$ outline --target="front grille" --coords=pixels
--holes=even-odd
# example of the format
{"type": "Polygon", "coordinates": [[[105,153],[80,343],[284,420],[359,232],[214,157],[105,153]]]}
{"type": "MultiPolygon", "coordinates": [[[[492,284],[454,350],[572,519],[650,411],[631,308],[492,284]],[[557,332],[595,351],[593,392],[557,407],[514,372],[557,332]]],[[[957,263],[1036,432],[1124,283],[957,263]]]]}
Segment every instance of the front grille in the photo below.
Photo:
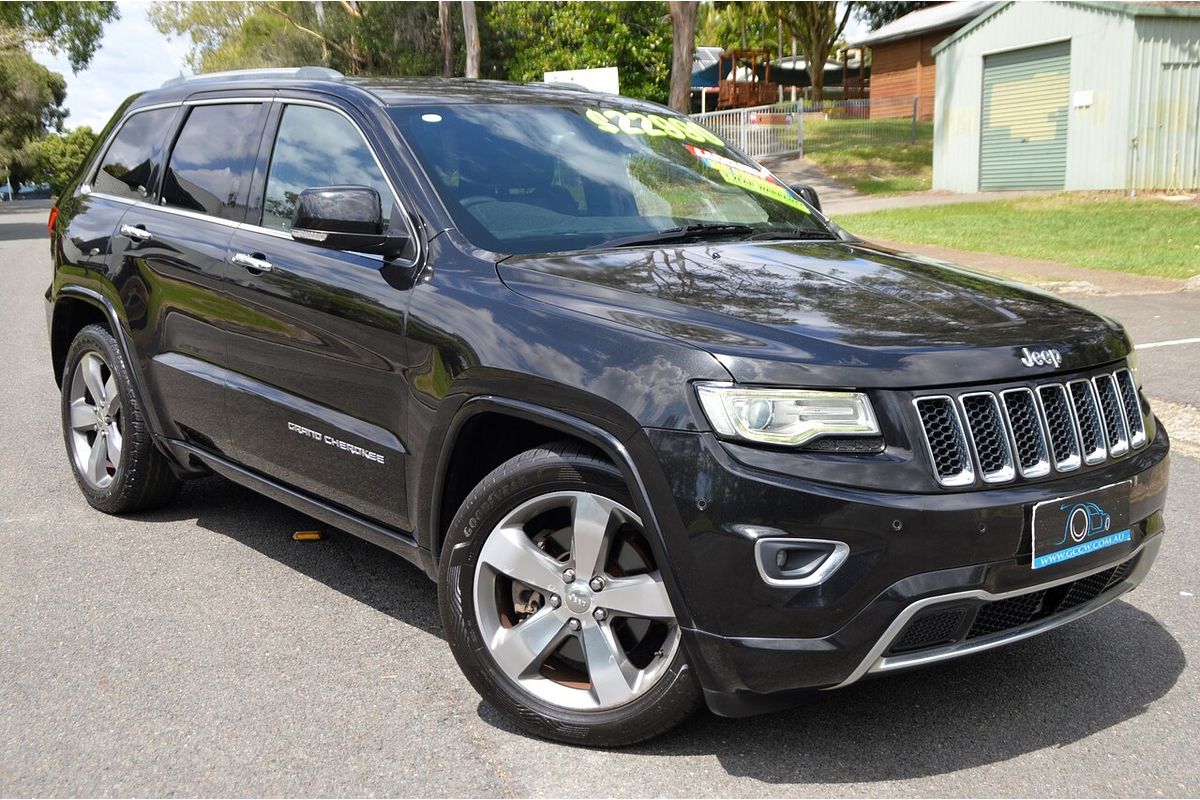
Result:
{"type": "Polygon", "coordinates": [[[951,607],[937,606],[924,610],[914,617],[887,649],[887,655],[913,653],[921,650],[945,646],[1015,630],[1090,602],[1117,585],[1130,573],[1137,559],[1136,555],[1122,563],[1085,577],[1059,585],[995,601],[979,603],[973,607],[960,601],[951,607]]]}
{"type": "Polygon", "coordinates": [[[955,398],[949,395],[918,397],[914,401],[937,481],[946,488],[973,485],[977,473],[985,483],[1000,483],[1016,478],[1040,478],[1054,472],[1071,472],[1084,464],[1096,465],[1145,445],[1148,437],[1136,388],[1128,369],[1070,381],[1066,384],[1048,383],[999,391],[969,391],[955,398]]]}

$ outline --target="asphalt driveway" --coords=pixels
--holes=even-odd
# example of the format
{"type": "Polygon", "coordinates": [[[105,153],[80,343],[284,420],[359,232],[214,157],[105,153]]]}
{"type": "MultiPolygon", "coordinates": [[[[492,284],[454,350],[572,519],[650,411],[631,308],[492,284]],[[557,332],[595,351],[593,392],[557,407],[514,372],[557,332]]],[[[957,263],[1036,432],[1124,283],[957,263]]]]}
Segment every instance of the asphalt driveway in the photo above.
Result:
{"type": "MultiPolygon", "coordinates": [[[[1157,566],[1141,588],[1099,613],[1044,636],[959,662],[822,694],[796,710],[737,721],[701,714],[661,740],[622,751],[587,751],[520,736],[480,701],[456,667],[440,634],[434,587],[401,558],[333,530],[320,542],[295,542],[290,533],[314,526],[306,517],[218,478],[191,483],[173,507],[157,513],[115,519],[90,510],[75,486],[64,455],[41,300],[50,275],[42,212],[0,216],[0,363],[6,364],[0,396],[0,795],[548,795],[555,796],[1197,795],[1200,788],[1200,460],[1175,457],[1166,540],[1157,566]]],[[[1139,342],[1197,337],[1200,294],[1093,298],[1086,301],[1127,322],[1139,342]]],[[[1200,343],[1154,347],[1142,356],[1149,392],[1185,403],[1199,402],[1200,343]]]]}

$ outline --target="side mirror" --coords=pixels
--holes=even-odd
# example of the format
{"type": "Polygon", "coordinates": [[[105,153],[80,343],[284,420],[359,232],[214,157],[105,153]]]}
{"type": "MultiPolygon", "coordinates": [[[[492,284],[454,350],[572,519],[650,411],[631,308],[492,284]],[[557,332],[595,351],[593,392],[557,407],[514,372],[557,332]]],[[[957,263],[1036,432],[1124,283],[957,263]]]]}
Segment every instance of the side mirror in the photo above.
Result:
{"type": "Polygon", "coordinates": [[[805,184],[798,183],[789,185],[791,189],[798,194],[810,205],[814,207],[818,212],[822,210],[818,194],[812,186],[805,184]]]}
{"type": "Polygon", "coordinates": [[[352,251],[382,255],[386,258],[395,258],[401,253],[408,240],[407,235],[395,233],[386,228],[382,213],[381,199],[377,190],[363,186],[331,186],[307,188],[298,196],[292,222],[291,234],[294,239],[329,249],[352,251]]]}

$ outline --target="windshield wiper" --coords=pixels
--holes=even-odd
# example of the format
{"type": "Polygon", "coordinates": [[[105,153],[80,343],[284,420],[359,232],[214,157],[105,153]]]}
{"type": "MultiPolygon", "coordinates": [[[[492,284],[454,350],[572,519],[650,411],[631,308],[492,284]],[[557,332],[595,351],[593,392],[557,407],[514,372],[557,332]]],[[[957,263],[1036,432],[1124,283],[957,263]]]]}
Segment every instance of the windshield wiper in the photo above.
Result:
{"type": "Polygon", "coordinates": [[[653,244],[692,239],[701,239],[716,236],[746,236],[754,233],[755,229],[749,225],[739,224],[698,223],[657,231],[620,237],[603,242],[595,247],[606,248],[653,244]]]}
{"type": "Polygon", "coordinates": [[[831,232],[819,230],[803,230],[798,229],[789,231],[779,230],[772,230],[759,232],[746,238],[750,241],[757,241],[781,239],[815,240],[837,240],[837,236],[831,232]]]}

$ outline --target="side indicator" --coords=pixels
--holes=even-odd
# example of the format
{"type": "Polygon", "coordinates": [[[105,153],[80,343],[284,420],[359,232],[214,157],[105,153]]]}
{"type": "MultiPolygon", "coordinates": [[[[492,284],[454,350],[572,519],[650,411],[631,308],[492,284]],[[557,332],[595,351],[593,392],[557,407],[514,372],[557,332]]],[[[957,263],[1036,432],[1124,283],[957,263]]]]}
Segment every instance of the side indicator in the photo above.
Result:
{"type": "Polygon", "coordinates": [[[320,531],[298,531],[293,533],[292,540],[299,541],[309,541],[320,540],[322,537],[320,531]]]}
{"type": "Polygon", "coordinates": [[[48,217],[47,226],[49,234],[53,236],[59,214],[59,210],[56,204],[51,209],[48,217]]]}

